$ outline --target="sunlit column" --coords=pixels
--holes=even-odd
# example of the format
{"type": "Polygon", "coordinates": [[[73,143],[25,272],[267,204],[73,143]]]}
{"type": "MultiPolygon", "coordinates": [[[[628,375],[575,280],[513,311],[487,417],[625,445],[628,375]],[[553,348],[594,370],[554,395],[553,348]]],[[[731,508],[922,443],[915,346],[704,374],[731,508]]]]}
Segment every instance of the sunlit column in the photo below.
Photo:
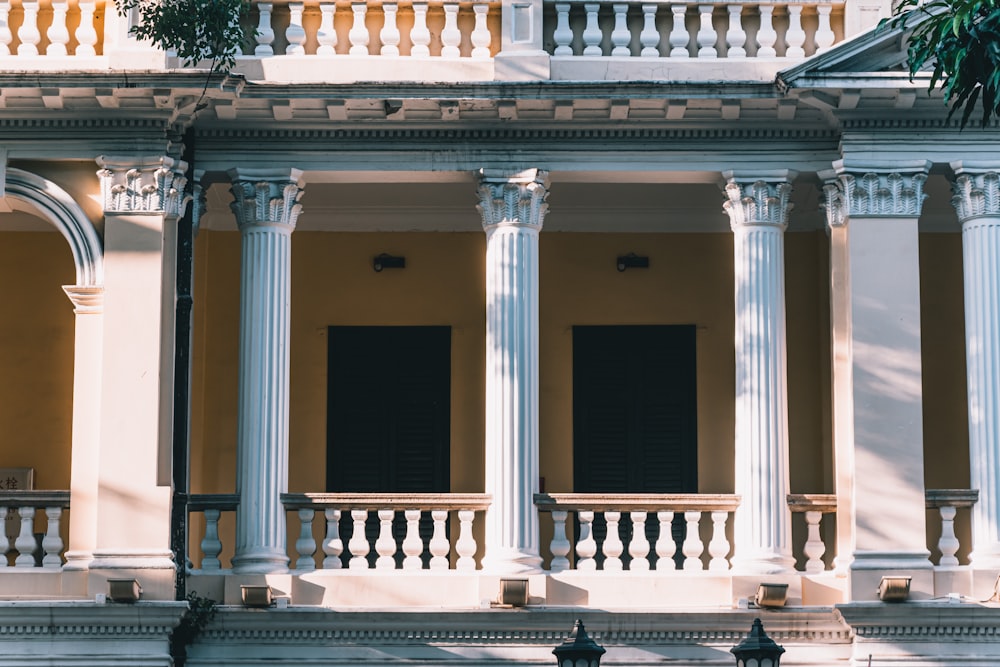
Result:
{"type": "Polygon", "coordinates": [[[828,218],[834,227],[847,227],[836,237],[843,247],[831,258],[841,264],[832,268],[842,276],[830,304],[848,311],[834,314],[833,322],[842,322],[841,341],[834,340],[834,347],[848,358],[834,368],[834,424],[851,422],[835,433],[838,440],[850,435],[852,441],[835,443],[836,452],[851,446],[851,456],[837,459],[838,479],[843,464],[852,464],[853,500],[852,513],[838,511],[838,521],[851,523],[854,549],[850,566],[852,600],[872,599],[883,571],[912,575],[911,593],[916,596],[933,594],[933,579],[926,542],[923,442],[918,221],[924,197],[923,188],[929,163],[922,161],[904,164],[872,165],[843,160],[835,162],[836,177],[826,188],[828,218]]]}
{"type": "Polygon", "coordinates": [[[240,343],[237,454],[237,492],[240,496],[233,570],[242,573],[266,573],[285,571],[288,565],[285,512],[279,496],[287,490],[288,447],[291,238],[301,207],[298,202],[302,192],[300,171],[295,169],[258,170],[235,169],[230,172],[234,201],[232,206],[242,237],[240,343]]]}
{"type": "Polygon", "coordinates": [[[734,233],[736,403],[735,464],[735,492],[742,498],[735,517],[735,545],[733,568],[743,572],[772,573],[788,571],[793,567],[790,514],[787,503],[789,487],[785,302],[784,277],[784,240],[793,174],[786,170],[765,175],[747,175],[725,172],[727,200],[724,205],[734,233]]]}
{"type": "Polygon", "coordinates": [[[962,226],[969,435],[971,488],[979,490],[979,499],[972,509],[973,548],[970,559],[976,568],[1000,568],[1000,439],[1000,164],[982,165],[957,162],[952,164],[955,174],[953,203],[962,226]]]}
{"type": "Polygon", "coordinates": [[[486,264],[486,376],[485,491],[493,497],[486,519],[484,570],[501,573],[526,573],[540,570],[538,519],[533,500],[538,484],[538,237],[545,213],[548,182],[546,172],[533,169],[517,172],[483,170],[480,176],[478,207],[487,237],[486,264]]]}

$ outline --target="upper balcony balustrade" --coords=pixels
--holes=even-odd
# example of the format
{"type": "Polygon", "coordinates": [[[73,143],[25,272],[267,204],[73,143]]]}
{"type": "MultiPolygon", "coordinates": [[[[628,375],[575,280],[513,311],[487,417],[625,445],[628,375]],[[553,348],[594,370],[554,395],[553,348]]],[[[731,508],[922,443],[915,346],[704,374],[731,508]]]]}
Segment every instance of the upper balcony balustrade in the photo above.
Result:
{"type": "MultiPolygon", "coordinates": [[[[812,0],[805,2],[595,2],[536,0],[517,9],[495,0],[325,0],[254,2],[246,27],[248,37],[236,71],[253,80],[319,82],[382,81],[484,81],[523,78],[562,80],[768,80],[779,69],[828,48],[845,38],[845,0],[812,0]],[[528,55],[533,62],[527,68],[498,66],[505,57],[528,55]],[[506,34],[523,28],[525,18],[541,14],[542,19],[523,34],[506,34]],[[503,15],[528,7],[529,14],[516,17],[503,15]]],[[[54,71],[157,70],[182,67],[178,60],[128,36],[130,17],[120,17],[111,4],[89,0],[1,0],[0,5],[0,71],[54,71]]]]}

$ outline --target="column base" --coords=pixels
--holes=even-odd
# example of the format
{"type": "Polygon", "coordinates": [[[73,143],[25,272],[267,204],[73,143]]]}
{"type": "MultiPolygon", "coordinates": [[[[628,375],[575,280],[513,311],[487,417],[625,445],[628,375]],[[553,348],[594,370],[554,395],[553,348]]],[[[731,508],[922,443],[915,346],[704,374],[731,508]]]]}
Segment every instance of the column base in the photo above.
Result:
{"type": "Polygon", "coordinates": [[[152,550],[121,550],[94,550],[93,559],[89,562],[87,588],[89,597],[108,593],[108,579],[134,579],[140,583],[142,600],[175,600],[175,565],[170,551],[152,550]]]}
{"type": "Polygon", "coordinates": [[[741,557],[735,557],[732,561],[732,570],[734,574],[786,574],[795,572],[795,559],[789,555],[764,551],[741,557]]]}
{"type": "Polygon", "coordinates": [[[978,548],[971,552],[969,556],[970,563],[974,569],[996,569],[1000,570],[1000,544],[991,544],[982,548],[978,548]]]}
{"type": "Polygon", "coordinates": [[[237,554],[232,558],[232,570],[234,574],[279,574],[288,572],[289,559],[286,553],[262,549],[237,554]]]}
{"type": "Polygon", "coordinates": [[[90,569],[90,565],[94,558],[93,552],[85,551],[68,551],[64,554],[66,561],[63,567],[63,571],[85,571],[90,569]]]}
{"type": "Polygon", "coordinates": [[[517,549],[495,549],[487,548],[488,556],[483,559],[483,573],[498,575],[521,575],[538,574],[542,572],[542,559],[538,554],[530,551],[517,549]]]}

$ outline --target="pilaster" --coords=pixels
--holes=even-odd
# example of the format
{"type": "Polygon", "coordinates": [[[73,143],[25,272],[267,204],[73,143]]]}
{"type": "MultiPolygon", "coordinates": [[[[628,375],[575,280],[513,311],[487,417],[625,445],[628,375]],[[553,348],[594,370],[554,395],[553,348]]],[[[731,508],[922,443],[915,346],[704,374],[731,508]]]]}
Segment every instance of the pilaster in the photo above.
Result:
{"type": "Polygon", "coordinates": [[[285,512],[279,496],[287,491],[289,386],[289,341],[291,294],[291,238],[301,207],[298,201],[302,194],[301,171],[294,169],[257,170],[235,169],[230,171],[234,201],[231,206],[242,236],[239,395],[237,449],[237,492],[240,496],[240,509],[237,515],[237,542],[233,565],[234,571],[242,573],[272,573],[287,570],[285,512]]]}
{"type": "Polygon", "coordinates": [[[1000,239],[1000,163],[990,165],[956,162],[951,165],[955,173],[952,202],[962,226],[970,461],[970,487],[980,490],[979,500],[972,510],[973,549],[970,558],[974,568],[1000,569],[1000,398],[1000,239]]]}
{"type": "Polygon", "coordinates": [[[784,279],[784,236],[794,173],[786,171],[763,174],[741,174],[725,171],[727,201],[723,205],[734,233],[736,405],[735,460],[735,492],[742,497],[735,518],[735,537],[734,570],[751,573],[777,573],[791,570],[794,565],[791,548],[791,520],[786,498],[789,491],[785,298],[784,279]]]}
{"type": "Polygon", "coordinates": [[[484,569],[501,574],[527,573],[540,571],[538,516],[532,500],[538,489],[538,238],[547,208],[548,180],[547,172],[531,169],[518,172],[483,170],[479,177],[479,210],[487,237],[486,262],[486,405],[485,464],[486,492],[492,495],[492,505],[487,512],[484,569]]]}
{"type": "Polygon", "coordinates": [[[834,360],[834,419],[839,482],[849,473],[853,480],[852,504],[848,514],[837,519],[850,522],[852,533],[851,587],[853,600],[874,599],[878,580],[885,571],[914,576],[910,595],[916,599],[933,595],[933,580],[927,547],[924,511],[914,511],[925,503],[923,451],[918,223],[929,162],[875,165],[843,160],[833,163],[837,176],[826,185],[827,215],[832,228],[833,309],[834,351],[848,358],[834,360]],[[849,464],[854,468],[847,472],[841,467],[849,464]]]}

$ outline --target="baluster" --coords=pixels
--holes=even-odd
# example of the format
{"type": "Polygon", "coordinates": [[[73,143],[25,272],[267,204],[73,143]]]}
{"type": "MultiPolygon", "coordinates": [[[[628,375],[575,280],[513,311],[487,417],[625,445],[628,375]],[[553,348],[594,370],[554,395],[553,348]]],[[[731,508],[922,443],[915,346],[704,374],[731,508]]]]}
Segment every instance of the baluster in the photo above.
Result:
{"type": "Polygon", "coordinates": [[[729,26],[726,35],[726,39],[728,47],[727,57],[732,58],[745,58],[747,54],[745,48],[747,36],[745,30],[742,25],[742,12],[743,6],[739,4],[731,4],[727,6],[729,17],[729,26]]]}
{"type": "Polygon", "coordinates": [[[758,49],[757,53],[757,57],[762,58],[769,58],[777,56],[774,47],[777,39],[777,35],[773,27],[773,6],[767,5],[759,5],[760,19],[760,27],[757,34],[758,49]]]}
{"type": "Polygon", "coordinates": [[[257,3],[258,14],[259,13],[256,39],[257,45],[254,52],[255,56],[273,56],[273,51],[272,43],[275,37],[271,19],[272,15],[272,3],[257,3]]]}
{"type": "Polygon", "coordinates": [[[325,556],[323,563],[323,569],[342,569],[342,562],[340,557],[343,551],[343,543],[339,535],[339,523],[341,516],[341,510],[328,507],[325,511],[325,516],[327,525],[326,536],[323,542],[323,549],[325,556]]]}
{"type": "Polygon", "coordinates": [[[92,56],[96,55],[96,51],[95,47],[98,41],[98,36],[94,24],[96,9],[96,2],[93,0],[82,0],[79,2],[80,22],[75,34],[77,45],[75,52],[76,56],[92,56]]]}
{"type": "Polygon", "coordinates": [[[397,2],[383,2],[384,23],[380,33],[380,40],[382,44],[380,51],[381,55],[386,56],[399,56],[400,32],[397,25],[397,2]]]}
{"type": "Polygon", "coordinates": [[[6,519],[8,515],[8,507],[0,507],[0,524],[3,528],[0,531],[0,568],[4,568],[8,567],[8,560],[7,556],[11,549],[11,542],[6,533],[6,519]]]}
{"type": "Polygon", "coordinates": [[[564,571],[569,569],[569,561],[567,557],[571,546],[566,533],[566,523],[568,512],[559,510],[553,510],[551,514],[553,522],[553,538],[550,545],[550,550],[553,556],[550,565],[550,571],[554,573],[564,571]]]}
{"type": "Polygon", "coordinates": [[[59,56],[63,56],[67,55],[67,45],[70,37],[67,26],[68,0],[52,0],[52,12],[53,10],[52,22],[46,34],[49,40],[49,44],[46,50],[46,55],[59,56]]]}
{"type": "Polygon", "coordinates": [[[395,540],[392,534],[392,524],[395,514],[394,510],[388,509],[380,509],[377,513],[380,523],[379,535],[374,546],[379,556],[376,561],[376,569],[395,569],[395,562],[394,557],[396,549],[396,545],[395,540]]]}
{"type": "Polygon", "coordinates": [[[349,569],[369,569],[367,558],[370,548],[366,534],[365,527],[368,516],[368,511],[364,509],[351,509],[351,515],[353,522],[353,532],[348,544],[351,555],[351,559],[349,562],[349,569]]]}
{"type": "Polygon", "coordinates": [[[449,562],[447,557],[449,552],[449,543],[445,533],[445,526],[448,514],[448,510],[433,510],[431,513],[433,524],[433,531],[429,546],[429,550],[432,556],[430,563],[430,569],[435,570],[449,570],[449,562]]]}
{"type": "Polygon", "coordinates": [[[669,35],[669,42],[671,46],[670,57],[675,58],[687,58],[691,56],[688,50],[689,35],[685,23],[686,9],[686,5],[682,4],[672,4],[671,9],[673,19],[673,23],[671,31],[669,35]]]}
{"type": "Polygon", "coordinates": [[[63,541],[60,535],[60,519],[62,512],[61,507],[49,507],[44,510],[47,518],[47,530],[42,542],[43,555],[42,567],[46,568],[55,569],[62,567],[62,560],[61,555],[63,548],[63,541]]]}
{"type": "Polygon", "coordinates": [[[473,46],[471,57],[474,59],[489,59],[491,56],[490,48],[491,38],[487,23],[488,13],[489,8],[488,4],[475,4],[473,7],[475,17],[475,21],[473,31],[471,35],[471,42],[473,46]]]}
{"type": "Polygon", "coordinates": [[[17,52],[19,56],[30,56],[39,54],[37,46],[41,38],[37,25],[38,17],[39,4],[38,0],[23,0],[22,4],[23,14],[23,21],[18,31],[18,38],[20,42],[17,52]]]}
{"type": "Polygon", "coordinates": [[[673,560],[676,550],[676,545],[674,541],[672,530],[672,524],[674,516],[674,511],[658,511],[657,516],[659,523],[659,536],[656,543],[656,553],[658,558],[656,566],[656,570],[675,570],[676,566],[673,560]]]}
{"type": "Polygon", "coordinates": [[[624,3],[611,5],[615,16],[615,22],[611,37],[611,41],[613,46],[611,56],[627,56],[631,55],[629,47],[631,36],[627,24],[627,15],[628,5],[624,3]]]}
{"type": "Polygon", "coordinates": [[[591,4],[589,3],[584,5],[586,16],[586,26],[582,35],[584,46],[583,55],[589,56],[592,55],[598,56],[602,55],[601,43],[602,35],[598,22],[599,4],[591,4]]]}
{"type": "Polygon", "coordinates": [[[428,3],[425,1],[413,2],[414,24],[410,34],[412,46],[411,47],[411,57],[426,57],[430,55],[429,51],[430,33],[426,23],[428,3]]]}
{"type": "Polygon", "coordinates": [[[726,537],[726,523],[728,516],[728,512],[722,511],[711,512],[711,518],[713,525],[713,530],[711,539],[709,545],[709,553],[711,557],[708,570],[729,570],[729,564],[726,558],[730,550],[730,545],[726,537]]]}
{"type": "Polygon", "coordinates": [[[11,55],[10,46],[13,40],[13,36],[9,24],[10,3],[9,0],[0,1],[0,55],[6,56],[11,55]]]}
{"type": "Polygon", "coordinates": [[[316,55],[328,56],[336,54],[337,36],[334,24],[334,20],[336,5],[334,0],[320,0],[321,21],[317,34],[318,45],[316,55]]]}
{"type": "Polygon", "coordinates": [[[718,54],[715,46],[717,39],[717,35],[712,24],[713,5],[699,5],[700,25],[696,38],[699,47],[698,54],[698,58],[716,58],[718,54]]]}
{"type": "Polygon", "coordinates": [[[356,1],[351,4],[353,15],[353,23],[348,35],[351,46],[349,52],[350,56],[369,55],[368,45],[370,39],[368,29],[366,25],[367,1],[357,2],[356,1]]]}
{"type": "Polygon", "coordinates": [[[828,4],[822,4],[817,6],[818,20],[818,26],[814,38],[816,46],[816,53],[821,53],[829,49],[833,44],[835,40],[835,35],[831,27],[831,19],[832,5],[828,4]]]}
{"type": "Polygon", "coordinates": [[[801,24],[801,15],[803,7],[800,5],[788,5],[787,9],[789,17],[789,25],[785,36],[786,48],[785,56],[791,58],[802,58],[806,55],[803,46],[806,39],[806,35],[801,24]]]}
{"type": "Polygon", "coordinates": [[[632,511],[630,515],[632,523],[632,538],[629,545],[628,551],[632,559],[629,568],[633,571],[649,571],[649,566],[648,557],[650,546],[646,534],[645,522],[648,514],[644,511],[632,511]]]}
{"type": "MultiPolygon", "coordinates": [[[[959,542],[955,536],[954,527],[954,521],[956,514],[956,507],[952,506],[942,506],[939,508],[941,519],[941,535],[938,543],[938,547],[941,553],[939,565],[944,567],[955,566],[959,566],[959,561],[955,555],[959,547],[959,542]]],[[[817,539],[818,537],[818,526],[817,528],[817,539]]],[[[807,564],[807,571],[809,571],[807,564]]]]}
{"type": "MultiPolygon", "coordinates": [[[[824,513],[810,510],[805,513],[806,523],[808,534],[806,538],[806,544],[801,551],[809,558],[806,562],[806,572],[814,573],[824,571],[827,567],[823,562],[823,555],[826,551],[826,546],[819,534],[819,523],[824,513]]],[[[955,540],[955,551],[958,551],[958,540],[955,540]]],[[[956,516],[952,507],[952,517],[956,516]]],[[[941,530],[942,540],[945,532],[941,530]]],[[[943,557],[940,564],[945,565],[943,557]]],[[[958,565],[958,559],[955,559],[955,565],[958,565]]],[[[944,508],[942,506],[942,518],[944,508]]],[[[952,538],[955,535],[953,531],[952,538]]]]}
{"type": "Polygon", "coordinates": [[[305,54],[304,43],[306,39],[306,34],[302,22],[304,3],[300,2],[288,3],[290,15],[290,22],[285,33],[287,44],[285,51],[286,55],[300,56],[305,54]]]}
{"type": "Polygon", "coordinates": [[[699,523],[701,515],[701,511],[685,511],[684,516],[686,523],[686,537],[682,546],[682,552],[685,556],[683,566],[685,570],[700,570],[704,569],[701,559],[701,555],[704,549],[704,545],[700,538],[699,529],[699,523]]]}
{"type": "Polygon", "coordinates": [[[567,2],[563,3],[556,3],[557,24],[553,35],[553,39],[556,46],[553,54],[557,56],[573,55],[572,46],[573,33],[569,21],[571,5],[567,2]]]}
{"type": "Polygon", "coordinates": [[[206,509],[203,514],[205,521],[205,534],[200,544],[200,548],[202,553],[201,570],[218,570],[222,567],[218,557],[222,549],[222,544],[219,538],[218,526],[221,513],[220,509],[206,509]]]}
{"type": "Polygon", "coordinates": [[[458,510],[458,516],[460,525],[458,538],[456,542],[456,551],[459,556],[456,565],[456,569],[462,571],[474,571],[476,568],[475,555],[477,547],[473,532],[473,524],[475,513],[473,510],[458,510]]]}
{"type": "Polygon", "coordinates": [[[578,516],[580,527],[580,538],[576,546],[577,560],[577,570],[584,571],[591,571],[596,570],[596,562],[594,558],[597,552],[597,545],[593,535],[592,527],[594,516],[593,511],[579,511],[578,516]]]}
{"type": "Polygon", "coordinates": [[[20,532],[15,542],[15,547],[19,553],[15,561],[15,566],[20,567],[35,567],[35,561],[34,554],[37,548],[33,527],[33,521],[35,513],[35,508],[31,507],[21,507],[18,511],[21,522],[20,532]]]}
{"type": "Polygon", "coordinates": [[[404,515],[406,522],[406,533],[403,541],[402,548],[405,555],[403,562],[403,570],[418,570],[422,569],[422,562],[420,556],[423,550],[423,544],[419,532],[419,524],[421,513],[420,509],[409,509],[404,511],[404,515]]]}
{"type": "Polygon", "coordinates": [[[315,515],[315,510],[310,508],[300,508],[298,511],[298,516],[300,523],[300,535],[295,545],[298,556],[295,566],[296,570],[310,571],[315,570],[315,562],[313,557],[316,551],[316,542],[313,535],[313,522],[315,515]]]}
{"type": "Polygon", "coordinates": [[[445,15],[445,25],[441,32],[441,37],[442,45],[441,56],[445,58],[458,58],[460,55],[459,47],[461,40],[461,33],[458,27],[457,20],[459,8],[458,3],[453,0],[445,0],[443,7],[445,15]]]}
{"type": "Polygon", "coordinates": [[[607,532],[603,547],[603,551],[605,558],[603,569],[609,571],[619,571],[623,569],[623,565],[620,557],[624,550],[624,546],[620,538],[619,530],[620,512],[604,512],[607,532]]]}
{"type": "Polygon", "coordinates": [[[642,46],[641,56],[648,57],[659,57],[658,47],[660,39],[660,34],[656,27],[655,21],[658,5],[654,4],[642,4],[642,8],[644,20],[643,27],[640,34],[640,42],[642,46]]]}

